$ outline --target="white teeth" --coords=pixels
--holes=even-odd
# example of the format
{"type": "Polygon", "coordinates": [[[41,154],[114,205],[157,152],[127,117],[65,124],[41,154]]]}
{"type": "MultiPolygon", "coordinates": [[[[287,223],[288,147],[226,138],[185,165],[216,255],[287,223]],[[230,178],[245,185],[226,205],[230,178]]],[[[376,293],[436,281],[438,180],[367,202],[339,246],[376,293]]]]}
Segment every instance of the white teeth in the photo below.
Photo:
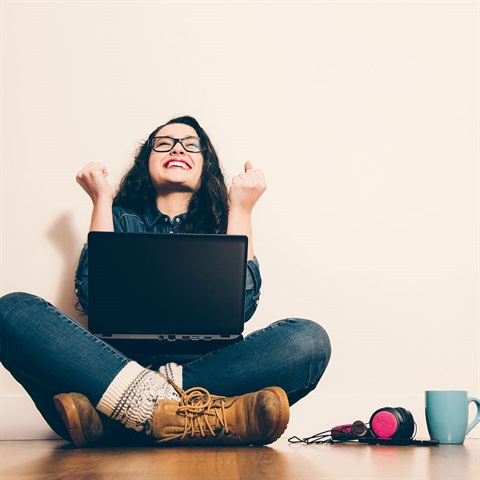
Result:
{"type": "Polygon", "coordinates": [[[183,162],[176,161],[172,161],[167,164],[167,168],[174,167],[180,167],[184,169],[188,169],[188,166],[183,162]]]}

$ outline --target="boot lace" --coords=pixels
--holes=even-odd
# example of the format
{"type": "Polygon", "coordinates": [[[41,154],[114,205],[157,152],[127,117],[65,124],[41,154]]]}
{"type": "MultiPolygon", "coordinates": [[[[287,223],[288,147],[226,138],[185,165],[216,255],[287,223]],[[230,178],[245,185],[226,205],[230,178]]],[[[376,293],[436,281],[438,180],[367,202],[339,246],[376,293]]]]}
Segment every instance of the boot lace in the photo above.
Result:
{"type": "Polygon", "coordinates": [[[205,389],[200,387],[196,387],[183,391],[169,380],[181,397],[179,402],[179,406],[176,413],[185,417],[184,429],[182,433],[173,433],[157,442],[163,442],[173,440],[183,440],[188,436],[192,438],[199,434],[203,439],[209,433],[212,437],[216,437],[223,431],[225,435],[231,434],[226,421],[225,409],[226,397],[212,395],[205,389]]]}

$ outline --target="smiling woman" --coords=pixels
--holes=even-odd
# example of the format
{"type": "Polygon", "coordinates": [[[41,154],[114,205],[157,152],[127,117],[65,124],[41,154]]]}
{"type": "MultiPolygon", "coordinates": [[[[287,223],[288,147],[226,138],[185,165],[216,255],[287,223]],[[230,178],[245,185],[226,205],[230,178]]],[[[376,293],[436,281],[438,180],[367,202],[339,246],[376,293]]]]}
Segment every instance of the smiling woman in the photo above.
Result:
{"type": "Polygon", "coordinates": [[[203,165],[203,157],[199,147],[200,141],[192,127],[184,124],[174,123],[165,126],[158,131],[157,136],[152,139],[152,149],[149,160],[149,173],[157,195],[157,205],[160,211],[170,214],[175,212],[167,211],[172,209],[186,211],[192,195],[200,188],[203,165]],[[170,197],[173,192],[179,192],[174,201],[179,204],[172,207],[170,197]],[[183,141],[188,145],[192,145],[192,137],[195,141],[193,145],[198,145],[194,150],[185,148],[183,141]]]}
{"type": "MultiPolygon", "coordinates": [[[[268,444],[278,439],[285,430],[289,419],[289,406],[302,398],[316,387],[330,359],[330,342],[325,330],[315,322],[294,318],[278,321],[234,344],[212,350],[206,355],[180,355],[159,351],[147,357],[142,350],[126,355],[94,336],[78,323],[42,299],[25,293],[13,293],[0,298],[0,358],[3,364],[25,388],[46,420],[55,432],[78,447],[112,441],[133,442],[131,434],[137,432],[142,442],[164,441],[203,445],[236,444],[268,444]]],[[[90,163],[77,174],[77,181],[94,202],[90,231],[169,233],[239,234],[249,236],[245,291],[245,321],[250,320],[257,308],[262,280],[253,248],[251,213],[266,188],[265,176],[247,161],[228,191],[216,152],[207,135],[194,118],[186,116],[174,119],[154,130],[138,150],[132,166],[123,178],[115,195],[107,180],[108,170],[103,164],[90,163]]],[[[88,245],[84,245],[75,276],[76,291],[81,308],[88,313],[88,245]]]]}
{"type": "Polygon", "coordinates": [[[134,163],[121,182],[118,192],[114,199],[114,205],[131,208],[136,211],[148,209],[154,203],[161,212],[172,218],[189,210],[189,216],[182,224],[182,233],[225,233],[227,228],[228,202],[228,194],[217,154],[207,134],[193,117],[186,116],[173,119],[153,131],[137,152],[134,163]]]}

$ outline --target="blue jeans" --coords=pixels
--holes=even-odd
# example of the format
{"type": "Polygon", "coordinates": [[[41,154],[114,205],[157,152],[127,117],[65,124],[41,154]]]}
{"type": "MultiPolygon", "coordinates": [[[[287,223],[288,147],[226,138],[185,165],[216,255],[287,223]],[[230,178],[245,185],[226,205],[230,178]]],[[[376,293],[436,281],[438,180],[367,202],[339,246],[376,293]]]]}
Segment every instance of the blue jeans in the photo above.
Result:
{"type": "MultiPolygon", "coordinates": [[[[92,404],[96,405],[109,385],[122,368],[135,357],[129,358],[108,344],[92,335],[77,321],[61,312],[45,300],[27,293],[12,293],[0,298],[0,362],[26,390],[49,425],[61,438],[70,438],[54,406],[53,395],[64,392],[80,392],[89,398],[92,404]]],[[[256,391],[268,386],[279,386],[285,390],[292,405],[316,387],[328,364],[331,352],[330,342],[326,331],[318,324],[309,320],[291,318],[276,322],[265,328],[249,335],[241,342],[224,347],[204,355],[183,360],[175,355],[159,355],[160,362],[172,361],[183,365],[183,389],[200,386],[217,395],[234,396],[256,391]]]]}

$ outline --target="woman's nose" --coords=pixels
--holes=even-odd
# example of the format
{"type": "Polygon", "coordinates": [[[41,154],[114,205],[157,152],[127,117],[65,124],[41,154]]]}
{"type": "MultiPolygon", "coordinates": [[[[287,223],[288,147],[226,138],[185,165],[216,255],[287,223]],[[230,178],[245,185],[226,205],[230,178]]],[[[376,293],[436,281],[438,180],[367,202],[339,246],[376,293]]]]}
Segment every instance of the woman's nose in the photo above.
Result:
{"type": "Polygon", "coordinates": [[[172,149],[170,153],[180,154],[184,154],[185,152],[185,151],[182,144],[177,140],[172,149]]]}

